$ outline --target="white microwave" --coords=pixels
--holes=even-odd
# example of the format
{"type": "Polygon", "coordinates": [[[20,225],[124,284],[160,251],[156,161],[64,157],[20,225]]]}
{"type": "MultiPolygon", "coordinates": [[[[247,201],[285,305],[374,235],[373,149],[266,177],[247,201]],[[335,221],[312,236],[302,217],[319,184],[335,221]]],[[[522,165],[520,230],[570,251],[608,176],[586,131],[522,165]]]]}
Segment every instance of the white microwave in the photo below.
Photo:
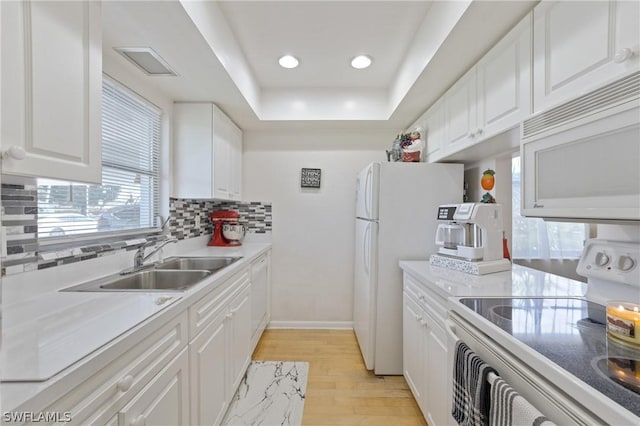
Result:
{"type": "Polygon", "coordinates": [[[521,212],[523,216],[539,217],[547,219],[604,222],[640,222],[640,72],[636,72],[603,87],[528,118],[521,124],[521,159],[522,163],[521,186],[521,212]]]}

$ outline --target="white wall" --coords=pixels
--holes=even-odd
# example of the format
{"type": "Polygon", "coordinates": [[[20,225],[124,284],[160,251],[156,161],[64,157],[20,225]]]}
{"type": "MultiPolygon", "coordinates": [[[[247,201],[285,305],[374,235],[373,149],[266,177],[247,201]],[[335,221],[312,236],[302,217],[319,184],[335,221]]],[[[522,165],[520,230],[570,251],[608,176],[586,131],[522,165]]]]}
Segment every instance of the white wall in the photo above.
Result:
{"type": "Polygon", "coordinates": [[[310,326],[350,326],[352,314],[355,190],[355,177],[362,168],[372,161],[386,161],[384,150],[390,147],[395,132],[353,131],[249,131],[244,134],[243,179],[243,198],[247,200],[271,201],[273,205],[272,300],[272,325],[293,325],[298,322],[306,322],[310,326]],[[300,189],[300,168],[317,168],[321,170],[321,189],[300,189]]]}
{"type": "Polygon", "coordinates": [[[502,205],[502,211],[504,223],[504,230],[508,243],[509,252],[512,253],[512,185],[511,166],[512,154],[506,154],[496,158],[490,158],[465,165],[464,179],[468,186],[467,190],[467,194],[469,202],[479,202],[487,191],[482,188],[480,183],[484,170],[491,169],[495,171],[495,187],[490,192],[496,200],[497,203],[502,205]]]}

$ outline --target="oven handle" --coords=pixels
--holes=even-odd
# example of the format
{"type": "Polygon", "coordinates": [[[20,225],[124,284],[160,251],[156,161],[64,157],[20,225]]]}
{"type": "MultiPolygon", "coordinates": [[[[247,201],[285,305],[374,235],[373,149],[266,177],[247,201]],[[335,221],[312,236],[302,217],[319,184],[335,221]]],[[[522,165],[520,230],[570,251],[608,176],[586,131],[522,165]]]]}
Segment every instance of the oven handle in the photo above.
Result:
{"type": "Polygon", "coordinates": [[[449,337],[453,339],[454,344],[456,342],[461,339],[456,335],[456,326],[452,320],[448,318],[445,321],[445,328],[447,333],[449,337]]]}

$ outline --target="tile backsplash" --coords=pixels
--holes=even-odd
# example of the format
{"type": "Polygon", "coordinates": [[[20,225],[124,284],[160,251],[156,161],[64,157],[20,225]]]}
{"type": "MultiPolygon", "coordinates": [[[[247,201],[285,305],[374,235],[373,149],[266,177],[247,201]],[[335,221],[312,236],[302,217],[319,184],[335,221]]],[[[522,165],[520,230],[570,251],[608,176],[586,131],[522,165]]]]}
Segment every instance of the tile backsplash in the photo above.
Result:
{"type": "Polygon", "coordinates": [[[2,228],[4,247],[2,247],[2,271],[4,276],[5,271],[24,271],[28,264],[30,270],[37,269],[38,254],[37,225],[37,190],[35,178],[20,178],[20,184],[8,183],[3,183],[0,190],[2,209],[2,228]]]}
{"type": "MultiPolygon", "coordinates": [[[[40,246],[38,239],[38,230],[37,183],[35,178],[9,176],[3,175],[0,190],[2,217],[2,265],[1,272],[2,276],[58,266],[137,249],[141,244],[167,237],[157,232],[147,235],[127,237],[105,237],[90,242],[72,241],[54,245],[40,246]]],[[[272,229],[272,203],[256,202],[234,202],[203,200],[192,200],[171,198],[169,201],[170,207],[169,232],[172,237],[182,239],[211,234],[212,226],[207,217],[212,210],[227,209],[238,211],[240,215],[240,222],[246,226],[247,232],[261,234],[270,233],[272,229]],[[195,225],[199,216],[199,226],[195,225]]]]}
{"type": "Polygon", "coordinates": [[[184,239],[212,233],[212,225],[208,218],[210,213],[215,210],[234,210],[240,214],[239,222],[245,226],[248,233],[264,234],[272,232],[272,206],[270,202],[246,202],[199,200],[182,199],[170,198],[170,212],[169,231],[172,236],[180,239],[184,239]]]}

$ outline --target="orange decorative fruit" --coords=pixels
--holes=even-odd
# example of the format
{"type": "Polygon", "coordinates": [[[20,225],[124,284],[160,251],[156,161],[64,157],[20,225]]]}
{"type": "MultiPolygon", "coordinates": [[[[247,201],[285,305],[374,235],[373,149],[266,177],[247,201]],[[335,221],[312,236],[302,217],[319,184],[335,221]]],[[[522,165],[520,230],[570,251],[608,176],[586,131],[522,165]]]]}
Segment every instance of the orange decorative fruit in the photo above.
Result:
{"type": "Polygon", "coordinates": [[[488,169],[483,172],[483,174],[481,180],[481,185],[483,189],[488,191],[492,189],[493,189],[495,182],[495,171],[491,170],[492,169],[488,169]]]}

